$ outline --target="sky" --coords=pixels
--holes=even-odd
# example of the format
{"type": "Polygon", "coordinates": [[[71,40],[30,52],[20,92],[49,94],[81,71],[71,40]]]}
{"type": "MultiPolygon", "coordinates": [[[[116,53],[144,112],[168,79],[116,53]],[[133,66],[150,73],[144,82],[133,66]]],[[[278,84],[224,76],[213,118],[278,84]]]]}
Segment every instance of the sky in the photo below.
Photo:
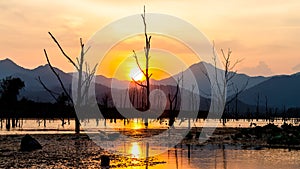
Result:
{"type": "MultiPolygon", "coordinates": [[[[149,1],[143,0],[112,1],[100,0],[27,0],[23,1],[15,0],[0,0],[0,59],[10,58],[19,65],[31,69],[47,63],[42,50],[46,49],[53,65],[67,72],[73,72],[73,68],[60,53],[47,32],[50,31],[59,41],[68,55],[74,58],[79,55],[80,48],[79,43],[79,38],[86,42],[100,29],[118,19],[128,16],[141,13],[145,4],[147,12],[168,14],[184,20],[193,25],[207,37],[210,41],[214,41],[216,49],[219,53],[221,48],[233,50],[232,60],[243,59],[235,68],[240,73],[244,73],[254,76],[267,76],[281,74],[292,74],[300,71],[300,37],[300,4],[300,0],[246,0],[242,1],[236,0],[219,1],[215,0],[192,0],[188,1],[174,0],[153,0],[149,1]]],[[[162,55],[178,55],[174,49],[187,50],[181,45],[167,49],[168,45],[160,45],[164,38],[160,37],[152,40],[157,47],[163,48],[164,52],[158,52],[162,55]]],[[[132,50],[144,46],[139,38],[135,42],[123,49],[121,61],[130,62],[134,66],[134,59],[127,60],[132,50]]],[[[110,77],[114,72],[108,62],[97,72],[110,77]]],[[[108,54],[111,58],[115,57],[114,53],[124,44],[129,43],[129,39],[115,45],[108,54]]],[[[187,60],[186,64],[193,64],[195,60],[187,58],[188,56],[181,55],[180,58],[187,60]]],[[[170,39],[165,43],[176,44],[175,40],[170,39]]],[[[126,69],[128,75],[133,67],[126,69]]],[[[156,63],[157,66],[165,64],[156,63]]],[[[154,50],[154,54],[160,55],[154,50]]]]}

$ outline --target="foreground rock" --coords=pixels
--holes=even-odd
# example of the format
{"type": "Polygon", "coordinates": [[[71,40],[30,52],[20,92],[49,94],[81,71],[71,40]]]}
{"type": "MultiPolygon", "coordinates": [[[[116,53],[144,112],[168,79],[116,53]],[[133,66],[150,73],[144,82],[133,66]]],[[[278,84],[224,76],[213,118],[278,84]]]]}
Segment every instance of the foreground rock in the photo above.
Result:
{"type": "Polygon", "coordinates": [[[31,151],[39,149],[42,149],[42,147],[40,143],[35,139],[29,135],[27,134],[22,138],[20,147],[20,151],[31,151]]]}

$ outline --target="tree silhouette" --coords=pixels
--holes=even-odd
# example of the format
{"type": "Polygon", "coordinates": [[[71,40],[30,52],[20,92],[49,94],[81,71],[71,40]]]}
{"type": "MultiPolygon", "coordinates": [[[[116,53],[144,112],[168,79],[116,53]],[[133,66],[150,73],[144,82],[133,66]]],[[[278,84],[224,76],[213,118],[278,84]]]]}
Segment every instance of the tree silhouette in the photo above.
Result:
{"type": "Polygon", "coordinates": [[[25,85],[23,81],[19,78],[14,78],[10,76],[2,80],[1,81],[0,83],[1,101],[5,103],[15,103],[17,101],[17,97],[19,94],[19,90],[26,86],[25,85]]]}
{"type": "Polygon", "coordinates": [[[236,84],[233,83],[232,79],[237,75],[237,71],[235,70],[234,70],[237,64],[238,64],[243,60],[237,60],[233,63],[231,58],[232,50],[229,48],[226,53],[222,48],[221,50],[222,62],[222,66],[223,66],[220,70],[217,66],[217,56],[215,48],[215,44],[213,42],[213,49],[212,47],[213,55],[212,57],[214,69],[211,73],[212,73],[212,79],[211,81],[207,71],[203,70],[202,71],[207,78],[211,85],[216,91],[217,96],[219,97],[213,98],[217,102],[216,106],[218,107],[215,111],[220,107],[224,107],[223,113],[222,116],[223,125],[225,125],[226,121],[226,115],[230,113],[225,111],[227,110],[225,109],[229,109],[229,105],[232,101],[236,100],[236,110],[238,106],[237,104],[238,104],[237,100],[239,95],[245,90],[248,84],[248,79],[240,89],[236,84]],[[227,94],[229,90],[233,90],[234,94],[234,97],[228,98],[227,94]]]}
{"type": "Polygon", "coordinates": [[[15,117],[16,117],[14,109],[17,102],[17,96],[19,95],[19,91],[23,88],[25,87],[25,85],[23,81],[19,78],[17,78],[9,76],[4,79],[0,81],[0,88],[1,98],[0,100],[2,104],[10,114],[7,119],[6,122],[6,127],[9,131],[10,127],[10,120],[9,116],[13,117],[12,122],[12,127],[15,127],[16,121],[17,121],[15,117]]]}
{"type": "Polygon", "coordinates": [[[68,119],[68,123],[69,121],[70,114],[68,110],[70,109],[71,103],[69,99],[63,91],[57,98],[56,102],[57,108],[58,106],[58,111],[60,112],[62,116],[61,121],[62,121],[62,125],[63,127],[65,123],[66,124],[64,117],[67,117],[63,114],[67,114],[68,119]]]}
{"type": "MultiPolygon", "coordinates": [[[[66,53],[63,49],[60,44],[54,36],[49,32],[48,31],[49,34],[60,50],[63,56],[69,61],[71,65],[75,68],[77,77],[77,83],[76,90],[77,98],[75,101],[71,96],[71,95],[68,91],[59,75],[55,70],[51,63],[48,55],[46,50],[44,48],[44,52],[48,65],[49,65],[52,72],[53,72],[57,79],[65,95],[69,100],[76,108],[77,110],[81,110],[83,106],[84,101],[88,100],[88,91],[91,83],[94,77],[94,75],[96,71],[97,64],[96,63],[92,69],[91,68],[85,60],[85,56],[89,49],[89,46],[86,50],[84,43],[83,44],[81,37],[80,40],[80,45],[81,49],[79,57],[76,57],[76,61],[75,61],[68,55],[66,53]]],[[[75,133],[80,133],[80,122],[79,118],[75,115],[75,133]]],[[[51,95],[51,96],[55,98],[53,91],[49,90],[46,86],[41,80],[39,77],[38,80],[47,92],[48,91],[51,95]]]]}
{"type": "Polygon", "coordinates": [[[179,89],[179,84],[181,80],[182,82],[183,77],[179,78],[178,78],[176,86],[176,90],[175,95],[174,93],[172,97],[171,90],[168,95],[169,105],[169,113],[170,111],[169,118],[170,116],[169,121],[169,125],[170,127],[173,126],[176,117],[175,116],[176,111],[178,102],[178,95],[180,90],[179,89]]]}
{"type": "Polygon", "coordinates": [[[144,8],[144,12],[145,13],[141,14],[143,20],[144,26],[145,45],[144,49],[145,59],[145,69],[144,71],[140,64],[137,56],[135,51],[133,49],[133,56],[135,59],[137,65],[139,69],[143,74],[146,80],[146,84],[144,84],[141,82],[135,81],[132,77],[132,79],[135,83],[143,88],[146,88],[146,105],[144,109],[147,110],[150,108],[150,98],[149,100],[150,94],[150,78],[152,75],[153,74],[149,74],[149,65],[150,55],[149,57],[150,50],[150,46],[151,36],[148,37],[147,30],[146,18],[145,11],[145,5],[144,8]]]}

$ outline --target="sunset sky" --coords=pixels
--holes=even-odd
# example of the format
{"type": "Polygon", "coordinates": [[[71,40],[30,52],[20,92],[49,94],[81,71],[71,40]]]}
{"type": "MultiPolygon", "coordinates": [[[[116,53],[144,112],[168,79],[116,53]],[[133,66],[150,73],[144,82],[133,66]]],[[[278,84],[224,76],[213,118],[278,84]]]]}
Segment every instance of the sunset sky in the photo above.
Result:
{"type": "MultiPolygon", "coordinates": [[[[290,74],[300,71],[300,12],[300,0],[266,0],[262,1],[254,0],[239,1],[235,0],[220,1],[214,0],[193,0],[187,1],[175,0],[169,1],[153,0],[149,1],[141,0],[114,1],[98,0],[27,0],[23,1],[15,0],[1,0],[0,5],[0,59],[10,58],[18,64],[27,68],[33,68],[46,63],[42,50],[46,48],[54,66],[70,73],[73,69],[60,54],[58,49],[46,32],[51,31],[61,43],[67,53],[74,58],[79,54],[79,38],[82,37],[84,42],[88,41],[93,34],[106,25],[123,17],[141,13],[145,4],[147,12],[168,14],[184,20],[192,24],[205,34],[209,40],[215,42],[217,50],[231,48],[233,52],[233,59],[244,59],[237,67],[238,72],[253,75],[261,75],[266,76],[278,74],[290,74]]],[[[160,46],[171,53],[183,58],[188,57],[181,53],[185,48],[180,45],[174,49],[168,48],[160,45],[162,41],[175,45],[176,41],[161,37],[153,41],[153,45],[160,46]]],[[[144,44],[137,38],[136,43],[132,43],[132,39],[126,40],[125,50],[121,43],[113,48],[111,55],[119,49],[123,50],[122,57],[128,57],[137,43],[142,48],[144,44]]],[[[111,76],[111,66],[107,65],[101,73],[107,76],[111,76]]],[[[187,59],[189,64],[193,64],[194,59],[187,59]]],[[[132,67],[125,72],[129,74],[132,67]]],[[[125,62],[133,62],[133,59],[125,62]]]]}

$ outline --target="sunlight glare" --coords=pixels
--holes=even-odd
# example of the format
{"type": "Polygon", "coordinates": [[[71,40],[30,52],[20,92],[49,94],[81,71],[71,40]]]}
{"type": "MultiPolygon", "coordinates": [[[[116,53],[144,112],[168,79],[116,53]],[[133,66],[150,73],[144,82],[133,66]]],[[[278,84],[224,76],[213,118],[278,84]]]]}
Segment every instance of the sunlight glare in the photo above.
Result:
{"type": "Polygon", "coordinates": [[[138,69],[140,68],[134,68],[130,70],[130,75],[129,73],[130,78],[134,79],[136,81],[143,81],[144,80],[144,76],[142,72],[140,72],[142,71],[138,69]]]}
{"type": "Polygon", "coordinates": [[[134,130],[143,128],[143,124],[136,119],[135,118],[132,124],[132,129],[134,129],[134,130]]]}
{"type": "Polygon", "coordinates": [[[133,142],[130,150],[132,157],[137,158],[139,158],[141,154],[141,148],[137,142],[133,142]]]}

